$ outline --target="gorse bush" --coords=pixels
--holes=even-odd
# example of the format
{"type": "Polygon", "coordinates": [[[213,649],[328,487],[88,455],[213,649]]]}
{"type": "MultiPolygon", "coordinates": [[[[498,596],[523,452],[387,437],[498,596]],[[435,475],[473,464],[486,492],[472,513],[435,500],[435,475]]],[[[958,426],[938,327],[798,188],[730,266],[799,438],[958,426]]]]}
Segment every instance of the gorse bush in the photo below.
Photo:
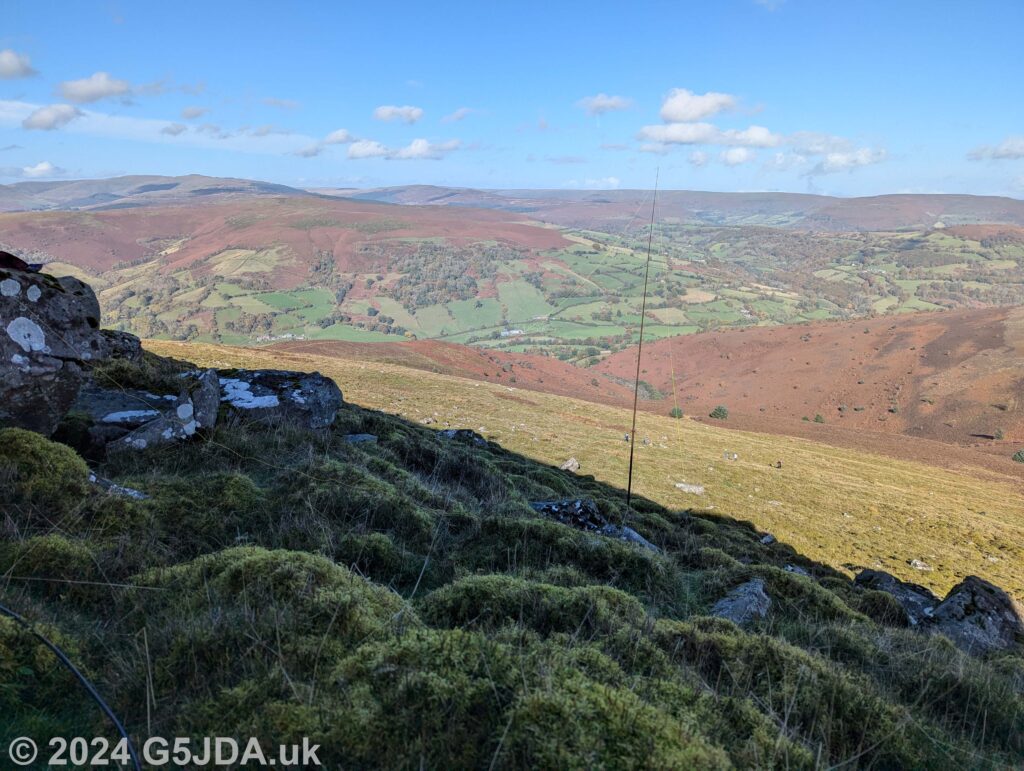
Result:
{"type": "Polygon", "coordinates": [[[713,409],[709,415],[709,417],[719,420],[725,420],[728,418],[729,412],[727,408],[722,405],[718,405],[713,409]]]}
{"type": "MultiPolygon", "coordinates": [[[[671,511],[637,498],[627,523],[660,548],[658,553],[544,518],[529,506],[530,500],[585,496],[613,523],[626,515],[623,491],[507,452],[442,440],[427,428],[347,404],[331,430],[312,434],[284,426],[221,425],[206,438],[167,449],[111,458],[97,472],[148,494],[146,501],[112,496],[89,484],[86,465],[70,449],[26,432],[4,431],[0,443],[3,602],[29,617],[83,668],[135,736],[250,735],[285,744],[310,737],[328,768],[621,768],[1010,767],[1024,760],[1024,659],[1013,653],[987,661],[967,657],[944,639],[908,630],[906,615],[890,596],[856,587],[846,576],[761,541],[751,525],[694,511],[671,511]],[[773,602],[769,617],[747,630],[707,615],[715,600],[752,577],[761,579],[773,602]],[[377,444],[350,445],[344,434],[374,432],[377,444]],[[787,572],[787,564],[800,564],[810,575],[787,572]]],[[[55,735],[103,735],[110,727],[71,677],[34,638],[0,617],[0,741],[24,735],[43,743],[55,735]]]]}

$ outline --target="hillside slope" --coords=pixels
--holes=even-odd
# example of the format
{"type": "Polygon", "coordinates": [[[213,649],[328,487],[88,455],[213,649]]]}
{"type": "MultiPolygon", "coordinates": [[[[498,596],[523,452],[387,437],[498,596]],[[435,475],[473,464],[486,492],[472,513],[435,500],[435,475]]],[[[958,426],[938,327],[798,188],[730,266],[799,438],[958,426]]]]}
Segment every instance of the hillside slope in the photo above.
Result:
{"type": "MultiPolygon", "coordinates": [[[[644,349],[641,375],[690,413],[705,415],[717,404],[727,405],[731,413],[749,420],[814,418],[818,414],[828,425],[920,437],[964,445],[1000,440],[999,451],[1008,457],[1024,440],[1024,310],[997,308],[803,325],[723,331],[651,342],[644,349]]],[[[628,378],[636,369],[636,348],[612,355],[594,368],[599,372],[628,378]]]]}
{"type": "MultiPolygon", "coordinates": [[[[722,512],[687,511],[638,498],[626,521],[659,548],[653,551],[546,519],[528,504],[541,498],[587,497],[613,522],[627,517],[621,488],[555,469],[501,446],[446,441],[426,427],[349,403],[323,433],[222,420],[211,434],[184,445],[122,455],[97,471],[150,496],[142,501],[101,492],[87,483],[87,467],[70,449],[17,429],[0,432],[6,538],[0,546],[0,595],[82,666],[139,743],[148,736],[256,736],[265,748],[310,740],[326,767],[453,768],[813,768],[844,765],[954,769],[1013,765],[1024,759],[1024,661],[1014,649],[987,658],[969,657],[943,638],[908,629],[906,613],[886,594],[855,586],[848,577],[731,518],[718,491],[762,475],[754,438],[709,487],[722,512]],[[709,615],[723,594],[754,582],[772,599],[767,616],[742,627],[709,615]],[[372,433],[379,441],[352,445],[350,433],[372,433]]],[[[110,726],[37,638],[0,617],[0,742],[16,736],[106,736],[110,726]]],[[[481,403],[489,403],[507,446],[517,442],[504,425],[539,432],[540,413],[499,409],[495,388],[425,373],[367,372],[356,365],[343,374],[351,398],[404,399],[417,410],[430,409],[444,393],[452,417],[470,418],[481,403]]],[[[929,481],[921,469],[846,458],[829,469],[841,494],[858,477],[867,501],[887,466],[919,497],[929,481]]],[[[573,446],[586,435],[599,439],[606,414],[560,418],[573,446]]],[[[249,350],[164,346],[205,359],[259,356],[249,350]]],[[[994,511],[964,526],[999,540],[1001,512],[994,511]]],[[[811,449],[790,443],[777,449],[800,475],[811,449]]],[[[951,504],[968,491],[963,480],[948,479],[951,504]]],[[[546,405],[574,412],[580,403],[546,396],[546,405]]]]}
{"type": "MultiPolygon", "coordinates": [[[[1024,599],[1024,519],[1024,492],[1013,467],[1007,471],[973,469],[970,474],[795,438],[745,432],[642,412],[638,419],[635,491],[669,508],[693,508],[749,521],[812,558],[841,571],[876,567],[944,592],[969,573],[981,575],[1024,599]],[[676,482],[704,485],[704,495],[683,493],[676,482]],[[933,569],[923,572],[911,567],[912,560],[922,560],[933,569]],[[738,453],[738,460],[725,460],[726,453],[738,453]]],[[[629,445],[622,438],[630,429],[630,413],[626,409],[496,384],[463,379],[385,363],[299,353],[148,341],[147,346],[158,353],[192,360],[209,367],[281,367],[322,372],[335,380],[349,399],[366,406],[437,427],[466,427],[477,430],[512,451],[555,466],[574,456],[582,463],[582,472],[617,487],[625,484],[629,445]]]]}

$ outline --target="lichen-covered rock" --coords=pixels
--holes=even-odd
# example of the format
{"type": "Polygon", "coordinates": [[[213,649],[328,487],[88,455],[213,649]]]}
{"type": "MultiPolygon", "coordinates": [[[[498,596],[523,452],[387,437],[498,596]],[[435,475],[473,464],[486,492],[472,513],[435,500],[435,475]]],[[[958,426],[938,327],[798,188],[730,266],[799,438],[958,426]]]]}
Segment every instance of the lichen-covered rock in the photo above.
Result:
{"type": "Polygon", "coordinates": [[[855,583],[862,588],[885,592],[896,599],[906,612],[910,626],[918,626],[928,621],[940,600],[927,588],[913,583],[901,581],[887,572],[875,570],[863,570],[855,578],[855,583]]]}
{"type": "Polygon", "coordinates": [[[771,606],[771,600],[765,591],[764,580],[757,578],[746,582],[735,588],[713,606],[711,610],[711,615],[726,619],[740,626],[746,625],[766,616],[771,606]]]}
{"type": "Polygon", "coordinates": [[[77,448],[87,456],[100,457],[110,453],[146,449],[177,442],[192,437],[201,428],[211,428],[216,419],[216,410],[209,403],[212,396],[208,391],[216,386],[209,373],[216,377],[212,370],[187,375],[182,381],[181,390],[175,394],[157,394],[139,389],[104,387],[90,378],[86,380],[75,403],[73,415],[87,424],[87,442],[77,448]],[[209,425],[199,419],[194,399],[204,400],[203,413],[209,425]]]}
{"type": "Polygon", "coordinates": [[[103,339],[104,348],[103,357],[109,359],[120,359],[135,363],[141,362],[143,358],[143,351],[140,338],[127,332],[116,330],[104,329],[99,331],[103,339]]]}
{"type": "Polygon", "coordinates": [[[106,353],[105,341],[99,330],[100,309],[95,296],[89,285],[70,277],[56,278],[46,274],[9,269],[0,269],[0,425],[21,427],[50,436],[77,397],[84,365],[106,353]]]}
{"type": "Polygon", "coordinates": [[[220,380],[215,369],[208,369],[198,372],[192,377],[195,385],[191,390],[190,395],[194,410],[194,417],[199,428],[209,429],[215,427],[220,401],[220,380]]]}
{"type": "Polygon", "coordinates": [[[943,601],[936,606],[931,618],[934,629],[950,638],[958,647],[969,653],[980,655],[995,651],[1007,650],[1024,641],[1024,625],[1020,610],[1006,592],[977,576],[969,576],[951,590],[943,601]]]}
{"type": "Polygon", "coordinates": [[[342,393],[333,380],[320,374],[278,370],[228,370],[218,372],[220,380],[220,402],[234,415],[259,421],[284,422],[301,428],[320,429],[331,425],[342,402],[342,393]]]}
{"type": "Polygon", "coordinates": [[[580,470],[581,466],[580,462],[575,457],[571,457],[559,466],[560,470],[568,471],[574,473],[580,470]]]}

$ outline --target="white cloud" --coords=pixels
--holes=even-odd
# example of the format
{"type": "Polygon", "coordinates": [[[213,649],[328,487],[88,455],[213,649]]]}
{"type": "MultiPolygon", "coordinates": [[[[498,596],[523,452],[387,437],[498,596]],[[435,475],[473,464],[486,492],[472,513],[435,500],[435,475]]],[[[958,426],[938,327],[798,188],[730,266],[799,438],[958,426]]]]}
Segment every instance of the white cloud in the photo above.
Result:
{"type": "Polygon", "coordinates": [[[323,143],[328,145],[339,144],[345,144],[354,142],[356,139],[348,130],[342,128],[334,131],[327,135],[323,141],[323,143]]]}
{"type": "Polygon", "coordinates": [[[666,155],[670,150],[670,146],[656,142],[643,143],[639,148],[640,152],[662,155],[666,155]]]}
{"type": "Polygon", "coordinates": [[[158,145],[172,143],[188,146],[262,155],[285,155],[295,152],[296,148],[318,142],[316,138],[299,134],[288,135],[273,133],[262,135],[250,130],[225,131],[213,125],[203,130],[193,129],[174,137],[162,132],[169,125],[167,120],[108,114],[91,110],[80,110],[69,105],[51,105],[47,107],[27,102],[0,99],[0,127],[12,127],[20,125],[26,128],[51,129],[67,124],[65,131],[70,134],[93,136],[158,145]]]}
{"type": "Polygon", "coordinates": [[[25,178],[32,179],[40,179],[62,174],[64,170],[54,165],[48,161],[43,161],[32,166],[22,167],[22,174],[25,178]]]}
{"type": "Polygon", "coordinates": [[[180,114],[183,119],[192,120],[203,116],[209,112],[209,108],[198,106],[187,106],[181,110],[180,114]]]}
{"type": "Polygon", "coordinates": [[[677,88],[670,91],[662,105],[660,114],[663,120],[674,123],[680,122],[687,123],[700,120],[734,108],[736,104],[736,99],[733,95],[716,92],[710,92],[700,95],[694,93],[686,89],[677,88]]]}
{"type": "Polygon", "coordinates": [[[697,150],[692,152],[689,157],[689,163],[695,167],[702,167],[706,165],[709,159],[707,152],[697,150]]]}
{"type": "Polygon", "coordinates": [[[62,82],[58,88],[60,94],[69,101],[80,104],[90,103],[114,96],[125,96],[131,92],[131,86],[128,81],[112,78],[107,72],[97,72],[87,78],[62,82]]]}
{"type": "Polygon", "coordinates": [[[424,112],[422,108],[411,106],[398,106],[387,105],[377,107],[373,113],[373,117],[378,120],[385,121],[400,121],[408,124],[412,124],[418,121],[422,116],[424,112]]]}
{"type": "Polygon", "coordinates": [[[973,150],[967,155],[970,160],[1016,160],[1024,158],[1024,135],[1008,136],[999,144],[995,146],[984,145],[973,150]]]}
{"type": "Polygon", "coordinates": [[[387,157],[394,159],[426,159],[437,160],[442,158],[449,153],[459,148],[461,143],[457,140],[451,140],[440,143],[431,143],[424,139],[415,139],[408,146],[399,149],[387,157]]]}
{"type": "Polygon", "coordinates": [[[64,174],[65,170],[56,166],[48,161],[43,161],[32,166],[18,167],[0,167],[0,177],[5,177],[25,179],[45,179],[64,174]]]}
{"type": "Polygon", "coordinates": [[[730,129],[722,132],[718,143],[746,147],[776,147],[784,140],[780,135],[774,134],[765,127],[753,125],[743,130],[730,129]]]}
{"type": "Polygon", "coordinates": [[[464,119],[477,110],[467,107],[460,107],[450,114],[442,117],[441,122],[444,123],[458,122],[464,119]]]}
{"type": "Polygon", "coordinates": [[[432,143],[425,139],[419,138],[414,140],[408,145],[401,148],[390,148],[379,142],[371,140],[358,140],[349,145],[348,158],[353,159],[384,158],[390,160],[439,160],[449,153],[460,148],[462,143],[458,140],[450,140],[439,143],[432,143]]]}
{"type": "Polygon", "coordinates": [[[825,154],[821,161],[805,174],[808,176],[815,176],[852,170],[862,167],[879,163],[888,158],[885,150],[866,148],[860,148],[849,152],[835,152],[825,154]]]}
{"type": "Polygon", "coordinates": [[[621,143],[602,143],[599,148],[603,150],[614,151],[623,151],[628,149],[628,145],[621,143]]]}
{"type": "Polygon", "coordinates": [[[719,129],[710,123],[672,123],[667,125],[656,125],[644,126],[639,133],[639,138],[660,144],[712,144],[716,142],[720,135],[719,129]]]}
{"type": "Polygon", "coordinates": [[[10,49],[5,49],[0,52],[0,79],[14,79],[28,77],[37,74],[35,69],[32,68],[28,55],[20,54],[10,49]]]}
{"type": "Polygon", "coordinates": [[[632,104],[632,100],[628,98],[620,96],[612,96],[604,93],[600,93],[593,96],[586,97],[578,101],[576,105],[585,110],[590,116],[598,116],[609,112],[625,110],[629,108],[632,104]]]}
{"type": "Polygon", "coordinates": [[[383,157],[388,156],[392,151],[384,145],[379,142],[371,140],[360,140],[351,144],[348,149],[347,155],[349,159],[361,159],[383,157]]]}
{"type": "Polygon", "coordinates": [[[317,142],[298,149],[293,154],[299,157],[306,158],[316,157],[322,154],[325,148],[324,143],[317,142]]]}
{"type": "Polygon", "coordinates": [[[770,160],[765,163],[765,169],[775,171],[785,171],[801,165],[806,164],[808,160],[806,156],[798,152],[777,152],[770,160]]]}
{"type": "Polygon", "coordinates": [[[171,136],[178,136],[186,131],[188,127],[186,125],[178,123],[171,123],[161,129],[161,133],[171,136]]]}
{"type": "Polygon", "coordinates": [[[721,162],[729,166],[737,166],[748,162],[754,159],[756,155],[753,151],[745,147],[734,147],[723,151],[720,155],[721,162]]]}
{"type": "Polygon", "coordinates": [[[781,143],[783,138],[760,126],[751,126],[742,130],[733,129],[723,130],[709,123],[671,123],[663,125],[652,125],[643,127],[638,135],[641,139],[655,142],[660,144],[719,145],[758,147],[773,147],[781,143]]]}
{"type": "Polygon", "coordinates": [[[55,104],[47,106],[38,107],[22,120],[23,128],[31,130],[52,130],[63,127],[83,114],[80,110],[70,105],[64,104],[55,104]]]}

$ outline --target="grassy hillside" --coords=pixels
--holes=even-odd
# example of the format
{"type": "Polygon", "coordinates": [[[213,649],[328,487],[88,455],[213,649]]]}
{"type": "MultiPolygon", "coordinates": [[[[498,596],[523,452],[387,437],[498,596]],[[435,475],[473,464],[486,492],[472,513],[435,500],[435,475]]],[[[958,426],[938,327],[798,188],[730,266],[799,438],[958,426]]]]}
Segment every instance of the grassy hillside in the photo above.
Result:
{"type": "MultiPolygon", "coordinates": [[[[719,427],[643,413],[639,415],[635,490],[669,509],[692,508],[751,522],[815,560],[846,572],[859,567],[881,568],[944,593],[967,574],[983,576],[1024,600],[1024,497],[1017,476],[995,472],[962,473],[792,438],[728,430],[727,420],[719,427]],[[704,496],[686,495],[674,486],[678,481],[705,486],[704,496]],[[909,567],[910,560],[922,560],[934,569],[924,572],[909,567]],[[737,453],[738,461],[725,460],[724,453],[737,453]]],[[[358,359],[151,341],[146,344],[154,351],[217,366],[282,367],[320,371],[335,379],[349,400],[415,421],[434,420],[437,426],[472,427],[511,450],[546,464],[558,465],[572,455],[582,462],[582,471],[618,488],[625,485],[630,417],[627,410],[515,388],[506,375],[489,384],[358,359]]]]}
{"type": "MultiPolygon", "coordinates": [[[[136,736],[259,736],[265,745],[313,740],[328,767],[454,768],[802,768],[844,766],[965,768],[1011,765],[1024,759],[1024,661],[1017,655],[972,660],[941,637],[926,638],[901,627],[906,619],[887,595],[854,589],[848,578],[782,544],[762,545],[757,529],[731,519],[728,504],[771,484],[760,468],[769,448],[756,437],[735,436],[742,459],[731,466],[709,459],[710,447],[728,435],[684,425],[683,439],[704,439],[691,462],[719,467],[708,488],[721,516],[639,499],[628,523],[661,548],[659,554],[570,528],[536,515],[529,500],[586,495],[614,522],[626,515],[622,491],[596,479],[562,472],[509,449],[447,442],[417,423],[349,404],[326,434],[224,423],[203,440],[105,463],[99,472],[151,495],[144,502],[103,494],[86,484],[86,466],[69,449],[18,429],[0,432],[5,539],[0,547],[0,596],[61,645],[95,683],[136,736]],[[748,632],[705,614],[728,589],[754,577],[762,579],[774,601],[769,617],[748,632]],[[372,432],[379,443],[353,446],[343,439],[349,432],[372,432]],[[805,568],[807,577],[785,571],[786,564],[805,568]]],[[[622,416],[565,400],[545,399],[549,412],[497,399],[497,388],[410,374],[337,366],[350,399],[405,400],[404,412],[442,409],[444,390],[463,423],[487,402],[503,445],[527,445],[537,457],[577,453],[587,470],[612,475],[621,459],[602,438],[622,416]]],[[[0,618],[0,738],[102,735],[109,728],[68,675],[33,637],[0,618]]],[[[829,506],[859,478],[869,502],[923,494],[926,471],[846,458],[799,443],[783,443],[778,453],[803,478],[815,458],[835,483],[829,506]]],[[[658,451],[682,448],[659,438],[641,453],[641,490],[658,492],[665,469],[650,461],[658,451]]],[[[203,360],[241,358],[246,351],[190,349],[203,360]]],[[[968,493],[966,480],[952,480],[951,500],[968,493]]],[[[1009,517],[992,512],[989,527],[1009,517]]]]}

